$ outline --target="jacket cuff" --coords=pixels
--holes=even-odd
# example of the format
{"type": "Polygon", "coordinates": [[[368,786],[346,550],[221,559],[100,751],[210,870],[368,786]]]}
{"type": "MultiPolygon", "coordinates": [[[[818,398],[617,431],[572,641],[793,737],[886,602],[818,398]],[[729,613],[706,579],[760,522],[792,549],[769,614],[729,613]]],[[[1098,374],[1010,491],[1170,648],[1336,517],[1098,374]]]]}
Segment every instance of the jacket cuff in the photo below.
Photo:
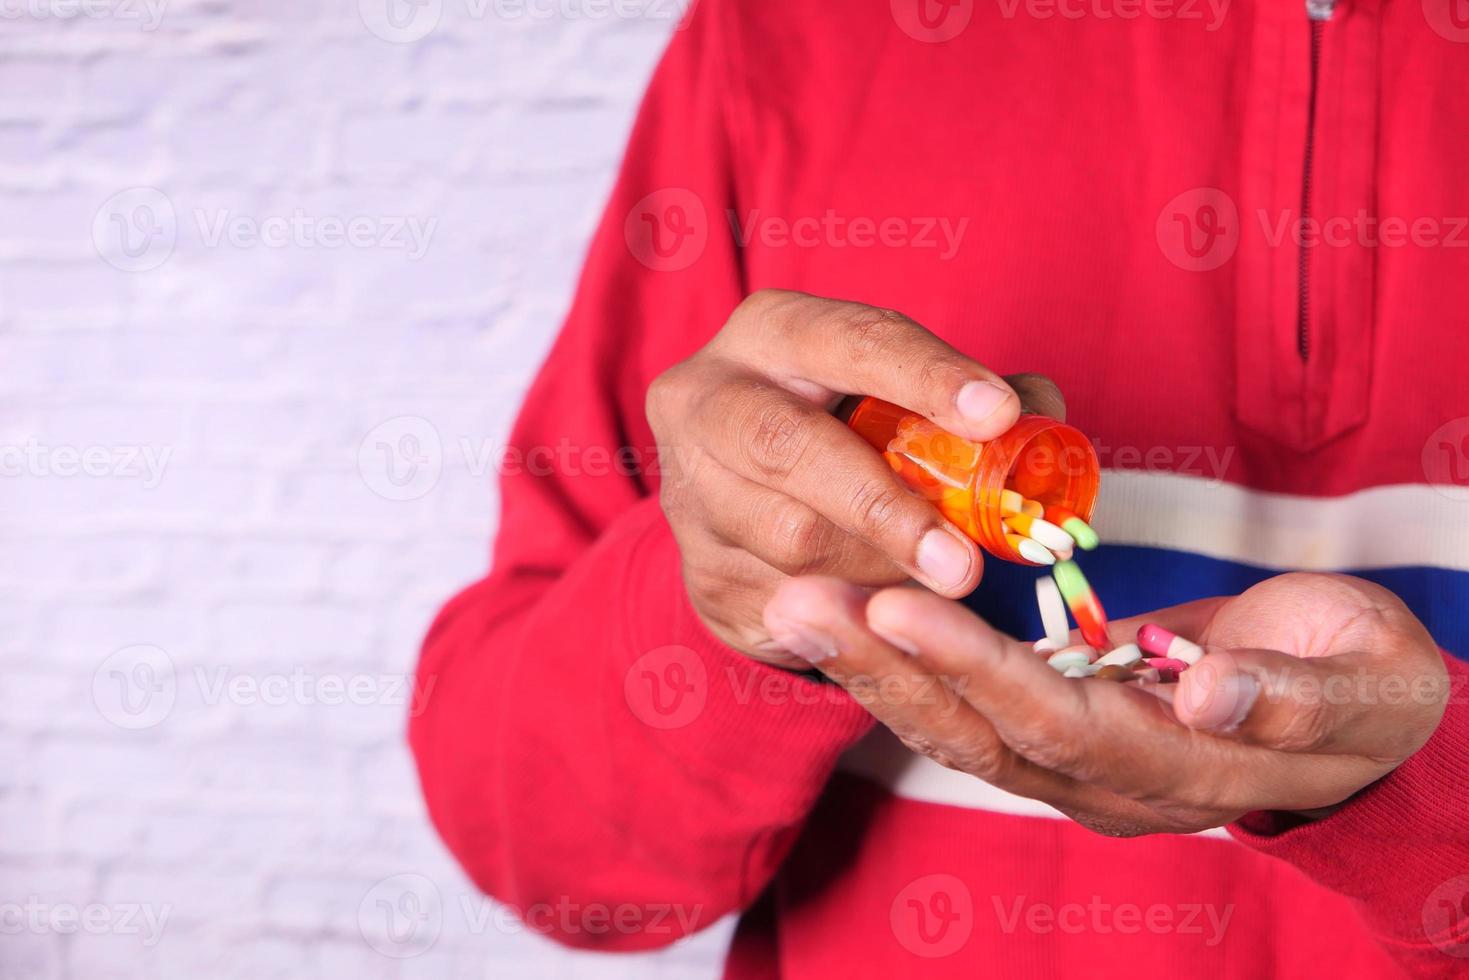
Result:
{"type": "Polygon", "coordinates": [[[1442,910],[1469,902],[1469,783],[1463,776],[1469,768],[1469,665],[1445,654],[1451,683],[1449,704],[1437,730],[1426,744],[1396,769],[1346,802],[1334,813],[1310,823],[1283,813],[1250,813],[1227,829],[1237,840],[1258,851],[1287,861],[1327,888],[1355,899],[1366,921],[1385,939],[1408,948],[1419,948],[1444,957],[1451,948],[1458,955],[1469,955],[1469,933],[1462,915],[1446,915],[1442,910]]]}

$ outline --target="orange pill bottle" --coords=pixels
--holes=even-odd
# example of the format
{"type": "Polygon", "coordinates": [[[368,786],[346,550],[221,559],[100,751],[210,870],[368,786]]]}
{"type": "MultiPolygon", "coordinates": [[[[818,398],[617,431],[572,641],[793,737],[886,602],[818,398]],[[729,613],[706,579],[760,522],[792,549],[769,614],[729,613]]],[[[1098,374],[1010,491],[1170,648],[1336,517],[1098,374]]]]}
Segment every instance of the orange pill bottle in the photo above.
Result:
{"type": "Polygon", "coordinates": [[[875,448],[909,487],[933,503],[945,516],[994,557],[1025,565],[1035,565],[1010,546],[1001,503],[1004,490],[1011,490],[1042,505],[1063,507],[1086,521],[1091,521],[1100,483],[1100,465],[1091,441],[1076,428],[1047,417],[1025,413],[1007,433],[986,443],[975,443],[942,429],[926,417],[877,398],[848,399],[840,412],[849,426],[875,448]]]}

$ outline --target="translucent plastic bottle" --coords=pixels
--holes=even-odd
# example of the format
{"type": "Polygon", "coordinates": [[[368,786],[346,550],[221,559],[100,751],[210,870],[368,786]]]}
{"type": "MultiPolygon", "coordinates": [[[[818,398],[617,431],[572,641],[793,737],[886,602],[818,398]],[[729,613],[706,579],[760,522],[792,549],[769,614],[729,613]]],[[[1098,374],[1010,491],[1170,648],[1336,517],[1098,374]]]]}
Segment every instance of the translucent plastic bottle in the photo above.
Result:
{"type": "Polygon", "coordinates": [[[1007,433],[986,443],[974,443],[940,428],[926,417],[893,404],[871,397],[849,400],[843,411],[849,426],[880,452],[905,483],[935,504],[945,516],[992,555],[1018,564],[1034,565],[1008,544],[1001,506],[1002,492],[1009,489],[1044,505],[1061,507],[1090,522],[1100,482],[1100,468],[1093,445],[1079,430],[1048,417],[1025,413],[1007,433]]]}

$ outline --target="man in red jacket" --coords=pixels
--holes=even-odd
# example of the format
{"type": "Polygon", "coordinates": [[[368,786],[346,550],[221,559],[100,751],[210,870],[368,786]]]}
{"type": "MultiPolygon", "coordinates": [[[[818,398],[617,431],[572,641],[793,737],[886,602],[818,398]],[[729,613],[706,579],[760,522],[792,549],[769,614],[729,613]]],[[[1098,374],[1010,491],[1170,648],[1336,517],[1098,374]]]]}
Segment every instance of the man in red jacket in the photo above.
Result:
{"type": "Polygon", "coordinates": [[[862,4],[704,0],[677,36],[654,78],[567,323],[529,395],[512,439],[517,456],[554,455],[555,466],[507,468],[493,572],[449,603],[427,638],[419,678],[431,695],[410,732],[432,818],[474,881],[560,941],[602,949],[649,949],[740,911],[729,977],[1058,976],[1448,976],[1469,968],[1469,708],[1463,697],[1469,632],[1469,219],[1469,137],[1440,93],[1462,89],[1468,30],[1452,0],[1251,0],[1226,7],[907,0],[862,4]],[[1061,679],[1020,640],[1037,635],[1029,570],[989,561],[829,413],[843,393],[877,394],[980,442],[1004,432],[1024,409],[1068,418],[1092,438],[1105,465],[1097,524],[1108,544],[1086,559],[1121,636],[1151,618],[1210,647],[1164,702],[1120,685],[1061,679]]]}

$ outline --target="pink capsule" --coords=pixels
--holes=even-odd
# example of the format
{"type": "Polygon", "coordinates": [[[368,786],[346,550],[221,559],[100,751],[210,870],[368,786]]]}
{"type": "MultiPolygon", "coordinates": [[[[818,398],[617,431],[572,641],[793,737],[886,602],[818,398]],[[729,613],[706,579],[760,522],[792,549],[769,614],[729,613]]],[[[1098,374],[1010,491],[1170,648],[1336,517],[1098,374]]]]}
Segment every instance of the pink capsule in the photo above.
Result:
{"type": "Polygon", "coordinates": [[[1196,644],[1173,633],[1156,624],[1149,623],[1142,626],[1137,633],[1138,646],[1145,652],[1157,657],[1174,659],[1181,661],[1187,666],[1198,662],[1204,655],[1204,650],[1196,644]]]}

